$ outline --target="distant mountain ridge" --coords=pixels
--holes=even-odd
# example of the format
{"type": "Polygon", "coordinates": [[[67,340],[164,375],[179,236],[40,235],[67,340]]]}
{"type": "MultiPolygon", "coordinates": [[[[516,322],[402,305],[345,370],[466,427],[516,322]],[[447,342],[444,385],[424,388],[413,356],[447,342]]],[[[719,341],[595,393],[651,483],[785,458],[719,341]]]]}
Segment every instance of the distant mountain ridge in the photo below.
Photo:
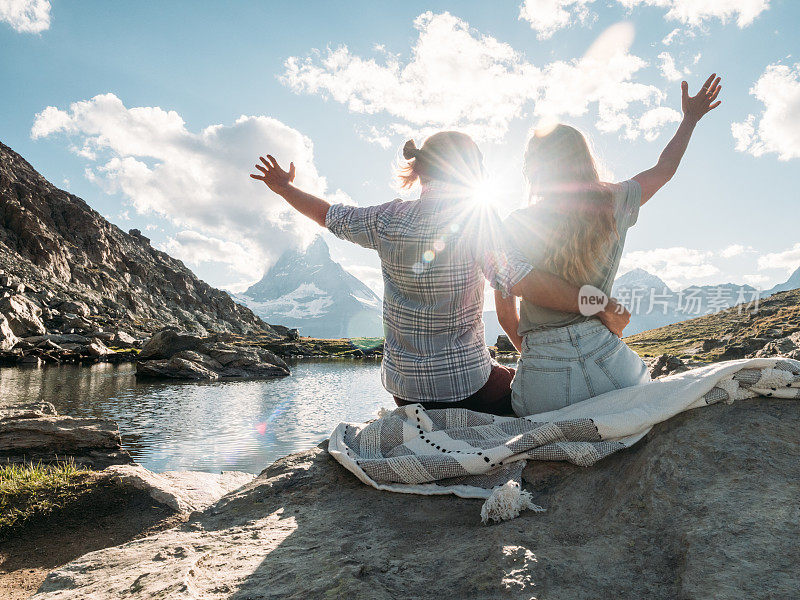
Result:
{"type": "Polygon", "coordinates": [[[57,308],[71,302],[84,302],[88,317],[101,317],[128,331],[151,332],[167,325],[204,334],[210,332],[246,333],[258,332],[279,337],[277,333],[248,309],[235,303],[227,294],[198,279],[182,262],[151,246],[148,239],[137,230],[126,233],[110,223],[81,199],[54,186],[12,149],[0,142],[0,271],[5,271],[5,279],[21,282],[23,292],[15,292],[33,302],[34,310],[42,312],[46,323],[64,310],[57,308]]]}
{"type": "Polygon", "coordinates": [[[763,293],[751,285],[729,283],[716,285],[690,286],[678,291],[671,290],[661,279],[642,269],[636,269],[622,275],[615,281],[611,295],[620,300],[632,313],[631,322],[625,331],[626,335],[633,335],[645,331],[709,314],[713,314],[739,304],[754,302],[778,292],[791,290],[800,287],[800,269],[793,274],[788,281],[763,293]]]}
{"type": "Polygon", "coordinates": [[[790,276],[786,282],[777,285],[764,292],[762,296],[767,297],[773,294],[800,288],[800,267],[798,267],[790,276]]]}
{"type": "Polygon", "coordinates": [[[277,262],[266,272],[262,279],[241,294],[232,294],[233,298],[245,304],[264,320],[298,329],[303,336],[326,338],[359,337],[383,337],[383,329],[381,313],[381,299],[367,286],[331,258],[329,248],[322,237],[318,237],[306,250],[289,250],[280,256],[277,262]]]}

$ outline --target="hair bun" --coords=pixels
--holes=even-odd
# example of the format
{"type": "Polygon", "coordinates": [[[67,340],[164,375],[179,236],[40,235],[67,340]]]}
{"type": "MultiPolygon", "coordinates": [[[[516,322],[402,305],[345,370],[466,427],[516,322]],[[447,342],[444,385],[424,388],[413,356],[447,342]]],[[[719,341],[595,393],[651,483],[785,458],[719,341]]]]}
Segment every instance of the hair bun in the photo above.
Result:
{"type": "Polygon", "coordinates": [[[416,157],[419,152],[413,139],[410,139],[404,144],[402,152],[404,159],[410,160],[416,157]]]}

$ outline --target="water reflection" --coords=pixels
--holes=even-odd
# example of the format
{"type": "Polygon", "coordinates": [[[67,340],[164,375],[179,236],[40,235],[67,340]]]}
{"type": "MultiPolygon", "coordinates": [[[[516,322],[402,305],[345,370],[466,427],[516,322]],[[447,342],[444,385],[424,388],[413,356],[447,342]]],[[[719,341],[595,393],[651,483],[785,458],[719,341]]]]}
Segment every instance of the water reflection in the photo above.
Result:
{"type": "Polygon", "coordinates": [[[60,414],[111,418],[119,423],[124,443],[136,460],[151,470],[188,469],[210,471],[239,470],[257,473],[280,456],[311,447],[326,437],[337,423],[344,420],[358,422],[375,417],[380,407],[394,407],[391,397],[380,385],[379,362],[361,361],[302,360],[292,365],[292,376],[275,380],[192,383],[136,380],[132,365],[96,365],[92,367],[67,366],[32,369],[0,368],[0,404],[15,404],[42,400],[52,402],[60,414]]]}

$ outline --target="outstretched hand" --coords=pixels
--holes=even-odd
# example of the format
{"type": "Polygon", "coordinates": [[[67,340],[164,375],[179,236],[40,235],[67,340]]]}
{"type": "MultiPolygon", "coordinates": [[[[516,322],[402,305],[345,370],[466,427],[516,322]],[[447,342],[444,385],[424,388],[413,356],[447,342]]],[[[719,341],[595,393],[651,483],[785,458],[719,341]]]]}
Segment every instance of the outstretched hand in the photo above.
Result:
{"type": "Polygon", "coordinates": [[[699,121],[704,115],[721,104],[721,101],[716,99],[721,90],[721,77],[716,77],[715,72],[706,81],[698,93],[694,96],[689,96],[688,89],[688,83],[683,80],[681,84],[682,94],[682,109],[685,117],[691,119],[695,122],[699,121]]]}
{"type": "Polygon", "coordinates": [[[267,155],[268,158],[258,157],[263,165],[256,164],[255,168],[261,172],[261,175],[254,174],[250,174],[250,177],[264,182],[271,190],[279,195],[286,191],[295,178],[295,167],[292,161],[290,164],[289,171],[285,171],[279,167],[278,163],[271,155],[267,155]]]}

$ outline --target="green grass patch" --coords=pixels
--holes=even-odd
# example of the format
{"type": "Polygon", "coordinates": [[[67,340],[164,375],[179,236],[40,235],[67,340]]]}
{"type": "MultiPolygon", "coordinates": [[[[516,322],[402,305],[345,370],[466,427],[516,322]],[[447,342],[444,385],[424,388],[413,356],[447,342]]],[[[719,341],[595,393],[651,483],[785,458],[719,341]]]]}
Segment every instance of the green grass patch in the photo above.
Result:
{"type": "Polygon", "coordinates": [[[111,350],[116,353],[125,353],[133,351],[134,353],[139,354],[141,350],[136,348],[131,348],[112,346],[107,346],[109,350],[111,350]]]}
{"type": "Polygon", "coordinates": [[[363,351],[371,351],[383,349],[384,337],[357,337],[350,340],[354,346],[363,351]]]}
{"type": "Polygon", "coordinates": [[[46,516],[57,510],[87,491],[91,485],[91,472],[76,465],[71,461],[49,464],[0,465],[0,538],[22,526],[36,516],[46,516]]]}

